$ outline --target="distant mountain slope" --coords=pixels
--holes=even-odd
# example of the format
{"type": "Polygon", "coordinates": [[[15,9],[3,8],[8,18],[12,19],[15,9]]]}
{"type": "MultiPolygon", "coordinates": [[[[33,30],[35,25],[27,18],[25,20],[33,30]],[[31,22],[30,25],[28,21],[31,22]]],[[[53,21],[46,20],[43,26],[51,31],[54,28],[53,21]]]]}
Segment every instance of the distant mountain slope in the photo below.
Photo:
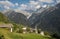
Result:
{"type": "Polygon", "coordinates": [[[41,28],[42,30],[50,32],[50,33],[60,33],[60,3],[53,7],[48,8],[48,9],[44,10],[43,12],[37,15],[32,15],[32,17],[29,19],[30,20],[30,25],[31,25],[31,27],[34,27],[37,26],[38,28],[41,28]],[[33,21],[34,23],[32,23],[33,21]],[[33,17],[33,18],[32,17],[33,17]],[[31,20],[30,20],[31,19],[31,20]]]}
{"type": "Polygon", "coordinates": [[[0,12],[0,22],[2,22],[9,23],[9,19],[0,12]]]}
{"type": "Polygon", "coordinates": [[[28,12],[23,10],[16,10],[14,11],[22,14],[25,15],[28,20],[29,18],[31,15],[32,14],[28,12]]]}
{"type": "Polygon", "coordinates": [[[13,22],[19,24],[28,25],[27,17],[23,14],[18,12],[13,11],[9,11],[4,14],[13,22]]]}

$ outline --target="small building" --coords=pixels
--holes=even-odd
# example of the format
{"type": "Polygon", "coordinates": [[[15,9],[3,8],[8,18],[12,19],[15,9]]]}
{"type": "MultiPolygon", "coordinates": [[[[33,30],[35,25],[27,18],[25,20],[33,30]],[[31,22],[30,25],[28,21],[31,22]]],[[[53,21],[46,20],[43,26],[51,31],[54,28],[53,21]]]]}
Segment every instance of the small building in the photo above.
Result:
{"type": "Polygon", "coordinates": [[[31,29],[30,27],[30,32],[33,33],[34,31],[34,34],[36,29],[32,28],[31,29]]]}
{"type": "Polygon", "coordinates": [[[45,35],[44,32],[45,31],[41,31],[40,33],[43,37],[45,35]]]}
{"type": "Polygon", "coordinates": [[[38,30],[34,28],[30,28],[30,30],[33,34],[33,32],[37,34],[41,34],[42,36],[46,35],[43,33],[45,32],[40,29],[38,29],[38,30]]]}
{"type": "Polygon", "coordinates": [[[27,33],[26,29],[27,31],[27,27],[23,27],[22,30],[23,28],[23,32],[24,34],[27,33]]]}
{"type": "Polygon", "coordinates": [[[0,28],[9,28],[11,33],[12,31],[13,33],[13,26],[14,25],[10,24],[1,23],[0,26],[0,28]]]}

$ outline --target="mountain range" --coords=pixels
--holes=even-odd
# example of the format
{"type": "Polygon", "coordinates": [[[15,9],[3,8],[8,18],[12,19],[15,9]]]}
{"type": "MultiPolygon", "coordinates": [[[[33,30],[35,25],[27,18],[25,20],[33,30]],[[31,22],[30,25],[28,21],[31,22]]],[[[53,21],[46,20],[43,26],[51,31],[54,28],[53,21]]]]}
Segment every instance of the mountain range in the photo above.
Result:
{"type": "Polygon", "coordinates": [[[8,17],[10,21],[15,22],[13,23],[21,24],[29,26],[33,28],[35,28],[36,25],[37,27],[37,28],[41,29],[43,31],[48,31],[50,33],[55,33],[59,34],[60,33],[59,29],[60,31],[60,3],[56,4],[55,6],[45,7],[44,8],[42,7],[40,8],[36,11],[32,13],[29,13],[25,11],[19,11],[9,10],[5,12],[4,11],[4,15],[8,17]]]}
{"type": "Polygon", "coordinates": [[[60,32],[60,3],[52,7],[48,7],[50,8],[46,9],[42,12],[37,14],[38,13],[33,13],[33,14],[30,18],[29,20],[30,22],[31,27],[35,28],[35,26],[36,26],[41,29],[43,30],[41,31],[48,31],[50,33],[55,33],[59,34],[60,32]]]}

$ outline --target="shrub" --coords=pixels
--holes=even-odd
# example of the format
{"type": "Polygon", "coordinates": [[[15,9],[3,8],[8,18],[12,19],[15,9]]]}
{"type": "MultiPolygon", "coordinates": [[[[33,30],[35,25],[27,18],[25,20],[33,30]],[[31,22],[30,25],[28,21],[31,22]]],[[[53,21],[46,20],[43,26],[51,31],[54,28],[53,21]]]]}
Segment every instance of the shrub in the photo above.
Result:
{"type": "Polygon", "coordinates": [[[0,33],[0,39],[5,39],[3,34],[2,36],[0,33]]]}
{"type": "Polygon", "coordinates": [[[54,34],[50,36],[53,38],[60,39],[60,35],[59,35],[55,33],[54,34]]]}
{"type": "Polygon", "coordinates": [[[46,31],[43,33],[46,35],[50,35],[50,33],[46,31]]]}
{"type": "Polygon", "coordinates": [[[23,29],[21,28],[19,28],[18,33],[23,33],[23,29]]]}
{"type": "Polygon", "coordinates": [[[28,31],[26,32],[30,32],[30,28],[28,26],[26,30],[28,31]]]}
{"type": "Polygon", "coordinates": [[[38,33],[40,34],[41,33],[41,29],[38,29],[38,33]]]}

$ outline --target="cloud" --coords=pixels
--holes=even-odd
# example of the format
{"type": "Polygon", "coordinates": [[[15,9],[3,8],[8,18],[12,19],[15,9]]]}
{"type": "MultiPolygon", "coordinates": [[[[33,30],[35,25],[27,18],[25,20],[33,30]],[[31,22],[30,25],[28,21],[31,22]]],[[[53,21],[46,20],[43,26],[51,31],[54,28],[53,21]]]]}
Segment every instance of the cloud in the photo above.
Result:
{"type": "MultiPolygon", "coordinates": [[[[47,3],[52,5],[54,2],[53,0],[30,0],[28,4],[21,4],[20,9],[25,10],[33,10],[34,11],[40,8],[41,7],[46,7],[48,5],[43,3],[47,3]]],[[[59,1],[58,0],[58,2],[59,2],[59,1]]]]}
{"type": "Polygon", "coordinates": [[[0,6],[3,6],[0,8],[4,10],[13,9],[10,7],[12,7],[16,6],[11,2],[7,0],[3,1],[0,1],[0,6]]]}
{"type": "Polygon", "coordinates": [[[46,5],[41,6],[44,8],[45,8],[48,6],[46,5]]]}
{"type": "Polygon", "coordinates": [[[60,3],[60,0],[57,0],[57,3],[60,3]]]}
{"type": "MultiPolygon", "coordinates": [[[[48,5],[44,4],[46,5],[43,5],[43,1],[45,3],[53,3],[53,0],[31,0],[26,4],[20,4],[16,3],[14,4],[11,2],[7,0],[3,0],[5,1],[0,1],[0,5],[5,5],[1,8],[9,9],[13,8],[11,9],[22,10],[33,10],[34,11],[40,8],[41,7],[46,7],[48,5]]],[[[57,0],[57,3],[60,3],[60,0],[57,0]]]]}
{"type": "Polygon", "coordinates": [[[31,10],[35,11],[35,10],[40,8],[41,7],[39,3],[40,2],[34,1],[31,0],[28,4],[19,4],[21,5],[17,8],[16,9],[17,11],[22,10],[31,10]]]}
{"type": "Polygon", "coordinates": [[[30,1],[30,4],[32,5],[36,5],[40,2],[33,1],[30,1]]]}
{"type": "Polygon", "coordinates": [[[27,5],[26,4],[22,4],[19,6],[23,7],[27,7],[27,5]]]}
{"type": "Polygon", "coordinates": [[[52,3],[54,1],[52,0],[39,0],[39,1],[48,3],[52,3]]]}
{"type": "Polygon", "coordinates": [[[38,9],[42,6],[38,5],[34,8],[38,9]]]}
{"type": "Polygon", "coordinates": [[[14,4],[8,1],[0,1],[0,4],[7,6],[10,6],[8,7],[13,6],[14,6],[14,4]]]}
{"type": "Polygon", "coordinates": [[[17,6],[20,4],[16,3],[14,4],[17,6]]]}
{"type": "Polygon", "coordinates": [[[10,9],[10,7],[6,6],[3,7],[6,9],[10,9]]]}
{"type": "Polygon", "coordinates": [[[19,8],[23,10],[27,9],[28,6],[25,4],[21,4],[19,8]]]}
{"type": "Polygon", "coordinates": [[[0,6],[2,6],[1,8],[3,9],[4,8],[5,11],[6,9],[14,9],[14,7],[18,6],[19,4],[18,3],[13,4],[13,3],[7,0],[4,1],[0,1],[0,6]],[[2,5],[3,5],[3,6],[2,5]]]}
{"type": "Polygon", "coordinates": [[[30,10],[36,11],[35,10],[41,7],[40,3],[37,1],[30,0],[29,5],[30,6],[30,10]]]}
{"type": "Polygon", "coordinates": [[[26,4],[22,4],[20,9],[25,10],[33,10],[34,11],[40,8],[41,7],[46,7],[48,5],[42,3],[53,3],[53,0],[30,0],[30,1],[27,6],[27,4],[25,5],[26,4]]]}

